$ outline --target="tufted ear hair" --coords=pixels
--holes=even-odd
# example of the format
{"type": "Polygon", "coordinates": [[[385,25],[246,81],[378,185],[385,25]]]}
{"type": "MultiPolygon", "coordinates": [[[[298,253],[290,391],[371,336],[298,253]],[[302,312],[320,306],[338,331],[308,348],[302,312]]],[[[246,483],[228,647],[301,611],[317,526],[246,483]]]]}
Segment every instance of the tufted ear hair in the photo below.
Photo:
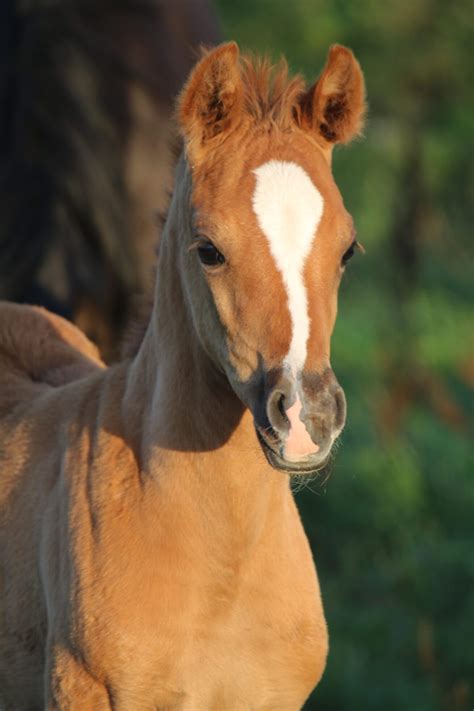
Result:
{"type": "Polygon", "coordinates": [[[361,133],[363,126],[366,107],[365,102],[365,84],[361,69],[351,50],[341,45],[333,45],[329,51],[327,62],[319,78],[316,82],[300,100],[300,119],[303,126],[316,132],[318,140],[324,148],[330,151],[335,143],[347,143],[361,133]]]}
{"type": "Polygon", "coordinates": [[[178,100],[178,120],[187,143],[188,152],[196,153],[210,140],[226,133],[238,122],[243,102],[243,87],[239,64],[239,48],[235,42],[228,42],[206,53],[190,74],[178,100]]]}

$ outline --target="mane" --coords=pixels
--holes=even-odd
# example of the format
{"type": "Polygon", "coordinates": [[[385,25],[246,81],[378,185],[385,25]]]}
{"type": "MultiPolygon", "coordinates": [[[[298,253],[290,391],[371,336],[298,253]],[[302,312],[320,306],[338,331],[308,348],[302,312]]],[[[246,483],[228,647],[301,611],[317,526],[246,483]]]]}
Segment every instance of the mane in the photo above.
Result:
{"type": "Polygon", "coordinates": [[[305,91],[306,85],[304,78],[299,74],[290,77],[286,60],[282,57],[275,66],[268,57],[257,57],[249,53],[241,58],[242,78],[244,86],[244,104],[246,112],[251,116],[256,123],[266,123],[274,126],[284,131],[294,129],[295,117],[295,108],[299,99],[305,91]]]}

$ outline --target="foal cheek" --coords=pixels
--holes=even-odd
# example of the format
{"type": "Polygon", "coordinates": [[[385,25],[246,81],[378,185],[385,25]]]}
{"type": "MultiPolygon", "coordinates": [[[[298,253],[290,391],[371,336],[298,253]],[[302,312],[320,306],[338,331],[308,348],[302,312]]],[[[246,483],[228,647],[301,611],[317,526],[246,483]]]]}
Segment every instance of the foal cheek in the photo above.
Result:
{"type": "Polygon", "coordinates": [[[244,383],[249,380],[258,367],[258,351],[255,346],[256,342],[256,335],[253,331],[256,325],[255,321],[249,325],[246,321],[248,310],[243,310],[238,298],[238,293],[233,289],[222,289],[221,293],[216,296],[216,303],[224,333],[223,334],[227,348],[227,357],[233,370],[233,377],[244,383]]]}
{"type": "Polygon", "coordinates": [[[242,381],[248,380],[257,367],[258,359],[256,351],[248,345],[246,340],[240,336],[247,331],[243,328],[236,301],[236,292],[232,285],[232,281],[222,275],[215,274],[210,277],[206,286],[207,292],[206,296],[212,303],[212,307],[207,310],[206,322],[203,327],[206,341],[213,342],[219,352],[217,356],[221,366],[225,371],[228,361],[231,366],[232,372],[228,374],[231,382],[236,379],[242,381]]]}

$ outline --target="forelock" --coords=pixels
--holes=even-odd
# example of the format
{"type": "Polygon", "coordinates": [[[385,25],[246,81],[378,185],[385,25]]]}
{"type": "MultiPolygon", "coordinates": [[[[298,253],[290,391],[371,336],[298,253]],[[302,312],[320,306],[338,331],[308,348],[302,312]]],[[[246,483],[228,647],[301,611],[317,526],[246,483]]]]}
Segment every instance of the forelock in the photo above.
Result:
{"type": "Polygon", "coordinates": [[[288,76],[288,65],[283,57],[277,65],[273,65],[268,57],[258,58],[245,54],[241,59],[242,79],[244,87],[244,105],[246,113],[257,123],[268,123],[282,130],[289,130],[295,127],[297,114],[298,101],[305,91],[305,82],[302,76],[298,74],[292,77],[288,76]]]}

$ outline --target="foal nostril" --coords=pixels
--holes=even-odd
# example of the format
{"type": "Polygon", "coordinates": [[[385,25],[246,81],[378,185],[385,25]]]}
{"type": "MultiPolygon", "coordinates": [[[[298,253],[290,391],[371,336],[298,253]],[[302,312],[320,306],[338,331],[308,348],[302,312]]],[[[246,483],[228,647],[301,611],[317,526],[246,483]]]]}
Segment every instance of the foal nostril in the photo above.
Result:
{"type": "Polygon", "coordinates": [[[281,391],[277,390],[270,395],[267,407],[267,414],[272,428],[280,432],[284,432],[288,430],[289,424],[284,405],[285,400],[285,396],[281,391]]]}
{"type": "Polygon", "coordinates": [[[336,405],[335,428],[341,430],[345,424],[346,414],[346,400],[344,392],[339,385],[334,395],[336,405]]]}

